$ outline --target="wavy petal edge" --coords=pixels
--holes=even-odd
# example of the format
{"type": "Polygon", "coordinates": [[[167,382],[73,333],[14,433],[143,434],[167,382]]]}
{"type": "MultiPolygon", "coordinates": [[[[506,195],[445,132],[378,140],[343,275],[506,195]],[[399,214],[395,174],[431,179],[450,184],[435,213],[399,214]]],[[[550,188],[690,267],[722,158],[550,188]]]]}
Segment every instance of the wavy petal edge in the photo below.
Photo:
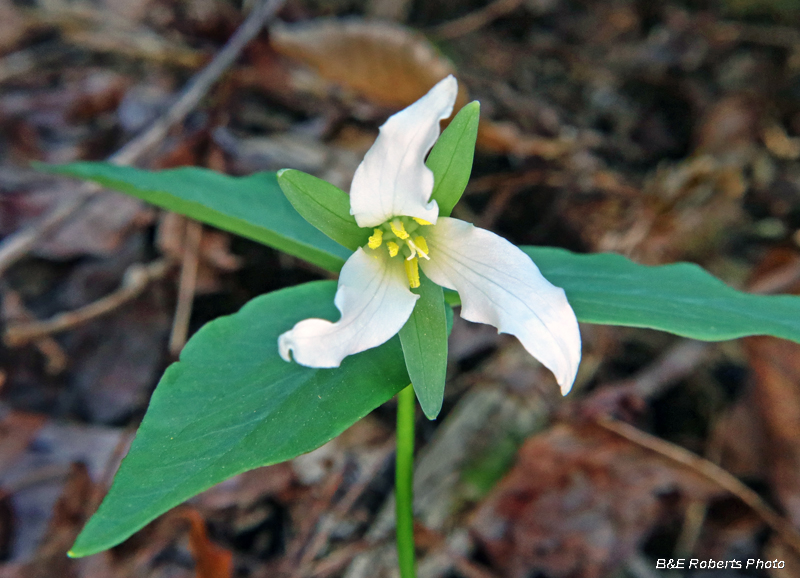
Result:
{"type": "Polygon", "coordinates": [[[547,281],[530,258],[516,246],[495,234],[460,220],[442,216],[427,236],[431,259],[420,264],[428,277],[439,285],[458,291],[462,302],[461,317],[470,321],[489,324],[497,328],[499,332],[516,336],[528,352],[554,373],[563,394],[569,393],[575,378],[581,357],[581,343],[578,323],[564,291],[547,281]]]}
{"type": "Polygon", "coordinates": [[[279,353],[284,360],[296,362],[307,367],[326,368],[338,367],[345,357],[379,346],[398,333],[410,316],[418,297],[409,290],[402,262],[377,252],[359,248],[347,261],[342,269],[334,302],[341,314],[339,321],[333,322],[323,319],[311,318],[299,322],[290,330],[280,335],[278,339],[279,353]]]}

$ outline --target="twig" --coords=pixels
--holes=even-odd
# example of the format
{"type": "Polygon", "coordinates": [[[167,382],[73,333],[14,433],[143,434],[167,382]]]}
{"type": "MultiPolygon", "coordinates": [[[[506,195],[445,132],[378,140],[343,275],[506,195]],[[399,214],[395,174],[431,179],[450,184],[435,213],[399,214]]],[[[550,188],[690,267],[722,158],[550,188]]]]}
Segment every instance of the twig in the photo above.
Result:
{"type": "Polygon", "coordinates": [[[298,570],[298,564],[303,552],[314,536],[315,532],[323,518],[325,511],[330,510],[333,499],[343,480],[343,475],[342,471],[337,471],[325,481],[319,491],[320,495],[305,514],[300,521],[299,528],[292,540],[287,545],[277,575],[283,577],[296,575],[298,570]]]}
{"type": "Polygon", "coordinates": [[[478,226],[491,230],[507,208],[510,201],[519,193],[521,189],[515,187],[505,186],[499,188],[494,192],[476,224],[478,226]]]}
{"type": "MultiPolygon", "coordinates": [[[[685,558],[690,557],[699,541],[708,511],[708,499],[697,499],[688,504],[684,520],[674,550],[675,558],[685,558]]],[[[724,436],[713,436],[705,454],[706,459],[715,465],[719,465],[722,457],[724,436]]],[[[724,429],[728,429],[730,422],[726,422],[724,429]]]]}
{"type": "Polygon", "coordinates": [[[578,403],[578,410],[584,418],[592,419],[613,416],[626,418],[644,409],[645,401],[662,393],[692,373],[708,355],[711,350],[711,343],[689,340],[682,340],[670,348],[637,374],[615,382],[606,384],[578,403]]]}
{"type": "Polygon", "coordinates": [[[175,357],[179,354],[186,342],[191,314],[197,279],[199,252],[203,231],[202,224],[193,220],[186,220],[185,224],[184,247],[183,259],[179,283],[177,304],[169,344],[170,353],[175,357]]]}
{"type": "Polygon", "coordinates": [[[126,145],[109,158],[109,162],[122,165],[131,164],[163,139],[171,127],[179,122],[191,112],[211,87],[233,63],[243,49],[260,31],[268,20],[272,18],[285,0],[264,0],[256,5],[243,23],[207,67],[191,79],[180,98],[171,106],[169,110],[141,135],[126,145]]]}
{"type": "Polygon", "coordinates": [[[356,483],[351,486],[330,514],[323,518],[319,531],[304,554],[300,562],[298,571],[295,577],[313,575],[316,570],[309,572],[305,571],[314,561],[327,544],[337,523],[347,515],[358,499],[363,493],[383,466],[394,450],[395,440],[393,436],[380,450],[380,454],[365,471],[361,473],[356,483]]]}
{"type": "Polygon", "coordinates": [[[25,471],[22,476],[5,481],[3,489],[12,494],[15,494],[29,488],[51,483],[64,481],[68,476],[70,472],[70,465],[61,463],[52,463],[31,469],[33,471],[25,471]]]}
{"type": "MultiPolygon", "coordinates": [[[[36,347],[45,359],[45,370],[48,375],[58,375],[65,370],[68,364],[68,358],[62,347],[51,337],[47,336],[35,342],[36,347]]],[[[8,327],[15,323],[22,325],[36,321],[34,315],[26,308],[20,295],[16,291],[8,290],[3,301],[3,315],[6,319],[8,327]]]]}
{"type": "Polygon", "coordinates": [[[86,306],[73,311],[65,312],[56,315],[48,320],[25,323],[12,323],[8,325],[4,337],[5,344],[10,347],[19,347],[28,343],[56,333],[64,331],[110,312],[141,294],[152,281],[165,277],[172,264],[164,258],[146,265],[136,264],[129,267],[125,273],[121,287],[116,291],[86,306]]]}
{"type": "MultiPolygon", "coordinates": [[[[109,162],[119,165],[131,165],[156,146],[166,135],[172,126],[180,122],[196,106],[211,87],[232,64],[249,41],[257,35],[267,21],[272,18],[282,4],[284,0],[264,0],[257,5],[227,43],[207,66],[190,80],[183,92],[169,109],[147,129],[108,158],[109,162]]],[[[4,239],[0,244],[0,277],[14,263],[21,258],[42,238],[54,231],[76,212],[90,202],[102,187],[89,183],[81,190],[80,194],[55,208],[51,213],[32,225],[4,239]]]]}
{"type": "Polygon", "coordinates": [[[326,578],[339,573],[357,556],[367,551],[378,547],[383,543],[373,544],[364,539],[347,545],[326,556],[326,558],[315,565],[313,569],[306,575],[310,578],[326,578]]]}
{"type": "Polygon", "coordinates": [[[748,506],[796,552],[800,555],[800,533],[784,518],[775,511],[755,492],[730,473],[713,463],[681,447],[651,435],[627,423],[609,419],[599,419],[595,422],[601,427],[645,448],[687,467],[735,496],[748,506]]]}
{"type": "Polygon", "coordinates": [[[488,24],[494,20],[514,10],[521,4],[521,0],[496,0],[486,6],[469,14],[438,26],[431,31],[432,35],[440,39],[450,39],[470,33],[488,24]]]}
{"type": "Polygon", "coordinates": [[[687,376],[705,359],[710,347],[709,343],[690,340],[680,342],[658,358],[657,362],[649,366],[635,377],[630,383],[632,391],[644,398],[654,397],[663,392],[665,387],[687,376]]]}

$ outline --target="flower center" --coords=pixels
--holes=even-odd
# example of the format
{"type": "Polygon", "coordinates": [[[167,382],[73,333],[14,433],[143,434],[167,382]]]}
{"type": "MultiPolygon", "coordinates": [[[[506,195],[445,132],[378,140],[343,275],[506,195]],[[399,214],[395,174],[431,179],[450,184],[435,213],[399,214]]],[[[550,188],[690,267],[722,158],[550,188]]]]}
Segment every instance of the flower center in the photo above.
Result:
{"type": "Polygon", "coordinates": [[[379,250],[380,246],[385,246],[391,259],[400,256],[405,260],[404,264],[410,287],[415,288],[420,286],[418,257],[429,259],[427,242],[421,234],[423,232],[422,227],[431,226],[429,222],[418,218],[401,216],[392,219],[375,228],[373,235],[369,237],[368,247],[373,250],[379,250]]]}

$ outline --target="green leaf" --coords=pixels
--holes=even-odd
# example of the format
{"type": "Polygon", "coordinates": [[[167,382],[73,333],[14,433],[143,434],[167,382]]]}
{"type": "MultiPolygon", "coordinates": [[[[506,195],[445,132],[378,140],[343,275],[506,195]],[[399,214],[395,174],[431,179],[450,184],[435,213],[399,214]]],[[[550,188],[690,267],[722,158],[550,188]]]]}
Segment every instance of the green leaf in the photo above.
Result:
{"type": "Polygon", "coordinates": [[[430,198],[438,202],[440,216],[449,216],[465,190],[471,173],[479,121],[480,105],[478,101],[473,101],[462,108],[448,126],[442,133],[429,154],[426,164],[434,173],[434,189],[430,198]]]}
{"type": "Polygon", "coordinates": [[[245,177],[232,177],[201,168],[181,168],[155,172],[98,162],[79,162],[65,165],[51,166],[37,163],[39,170],[69,175],[89,180],[136,197],[153,204],[225,230],[257,241],[306,260],[330,271],[337,272],[352,252],[325,236],[301,217],[286,198],[278,185],[275,173],[269,172],[258,173],[245,177]]]}
{"type": "Polygon", "coordinates": [[[443,401],[447,364],[447,348],[448,328],[446,310],[442,288],[431,281],[420,272],[420,287],[413,291],[420,295],[411,316],[399,333],[407,369],[418,400],[427,418],[435,419],[441,410],[443,401]]]}
{"type": "Polygon", "coordinates": [[[298,213],[319,230],[338,243],[354,251],[368,242],[373,229],[364,229],[358,226],[355,219],[350,213],[350,200],[349,195],[337,187],[323,180],[297,170],[283,169],[277,173],[278,183],[286,196],[298,213]]]}
{"type": "Polygon", "coordinates": [[[614,254],[575,254],[562,249],[539,247],[520,247],[530,256],[550,282],[565,289],[568,298],[580,322],[652,328],[699,340],[710,341],[728,340],[751,335],[770,335],[800,342],[800,297],[786,295],[770,296],[743,293],[728,286],[697,265],[684,263],[656,266],[639,265],[622,256],[614,254]]]}
{"type": "Polygon", "coordinates": [[[287,460],[323,445],[407,386],[409,382],[396,337],[382,346],[345,359],[338,369],[310,369],[279,358],[277,337],[301,319],[312,317],[336,319],[340,316],[333,303],[336,282],[320,281],[282,290],[252,300],[237,313],[206,324],[187,344],[179,361],[168,368],[153,395],[146,416],[105,500],[81,533],[71,551],[71,556],[86,556],[114,546],[164,512],[217,483],[247,470],[287,460]]]}

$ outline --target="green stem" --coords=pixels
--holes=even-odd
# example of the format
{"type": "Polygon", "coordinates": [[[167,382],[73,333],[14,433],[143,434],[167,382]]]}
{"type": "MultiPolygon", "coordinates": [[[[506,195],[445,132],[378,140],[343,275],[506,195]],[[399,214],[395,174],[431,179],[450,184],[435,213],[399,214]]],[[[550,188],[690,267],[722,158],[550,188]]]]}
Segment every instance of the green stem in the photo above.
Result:
{"type": "Polygon", "coordinates": [[[413,388],[410,384],[398,394],[397,423],[397,441],[395,483],[396,515],[396,537],[400,574],[401,578],[415,578],[415,552],[413,528],[413,461],[415,434],[415,394],[413,388]]]}

